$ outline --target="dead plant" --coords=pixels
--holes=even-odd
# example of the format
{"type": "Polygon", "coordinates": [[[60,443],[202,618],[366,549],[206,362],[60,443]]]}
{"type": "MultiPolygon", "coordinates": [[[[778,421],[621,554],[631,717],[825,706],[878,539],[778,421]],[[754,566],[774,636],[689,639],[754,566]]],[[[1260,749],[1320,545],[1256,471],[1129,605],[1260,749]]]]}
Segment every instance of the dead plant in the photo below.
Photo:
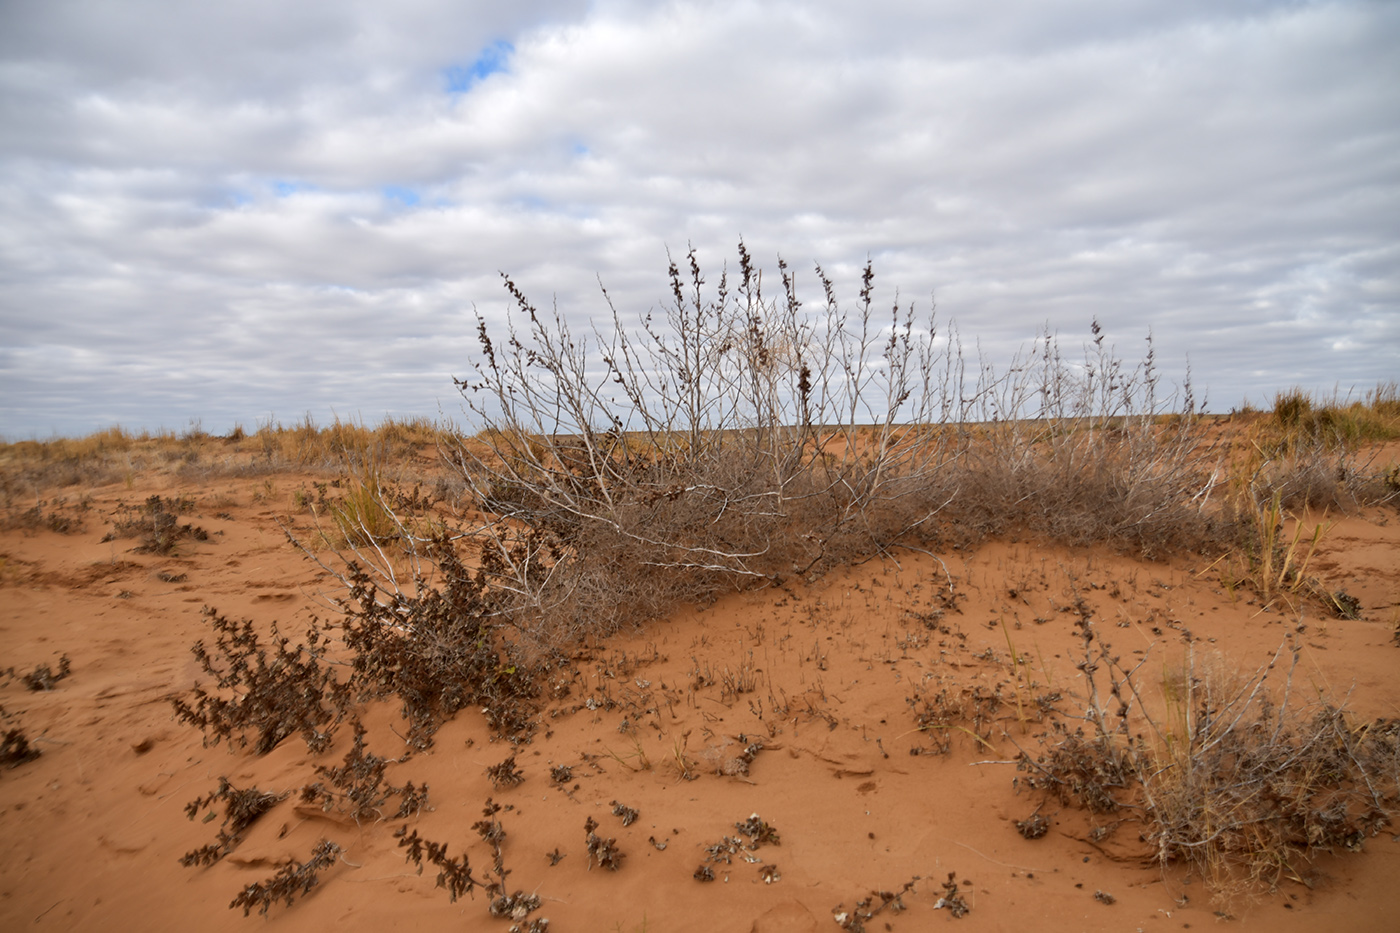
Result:
{"type": "Polygon", "coordinates": [[[202,809],[210,809],[205,822],[214,817],[212,806],[221,800],[224,804],[224,818],[214,843],[186,853],[180,860],[185,867],[210,865],[220,860],[237,846],[253,823],[274,806],[287,797],[287,793],[278,794],[266,793],[255,788],[237,789],[225,777],[221,777],[218,788],[206,796],[197,798],[186,805],[185,813],[192,821],[202,809]]]}
{"type": "Polygon", "coordinates": [[[1034,758],[1023,751],[1018,764],[1027,785],[1096,814],[1116,814],[1105,835],[1124,820],[1140,820],[1149,856],[1163,865],[1181,862],[1211,883],[1219,900],[1275,887],[1285,879],[1302,880],[1318,853],[1356,849],[1392,820],[1400,793],[1400,723],[1388,720],[1361,722],[1322,696],[1300,702],[1295,677],[1299,654],[1296,644],[1284,643],[1267,666],[1251,675],[1232,674],[1224,664],[1200,668],[1193,650],[1182,668],[1163,679],[1165,714],[1144,698],[1141,671],[1146,658],[1126,668],[1087,619],[1082,621],[1085,725],[1071,729],[1059,721],[1041,739],[1044,751],[1034,758]],[[1280,661],[1291,662],[1276,688],[1269,681],[1280,661]]]}
{"type": "Polygon", "coordinates": [[[403,819],[419,813],[428,805],[428,785],[417,786],[410,780],[403,787],[383,784],[388,764],[401,762],[406,759],[386,759],[368,752],[364,744],[366,730],[358,720],[353,723],[355,743],[345,757],[343,765],[336,767],[317,766],[316,771],[324,780],[303,787],[300,798],[303,802],[316,804],[326,811],[336,808],[357,821],[373,816],[382,819],[403,819]],[[394,795],[401,799],[396,811],[387,815],[381,808],[394,795]]]}
{"type": "Polygon", "coordinates": [[[101,540],[105,542],[123,538],[137,537],[140,541],[136,551],[166,555],[174,553],[180,540],[190,538],[199,541],[208,541],[208,533],[201,527],[179,523],[178,515],[193,508],[193,501],[187,498],[163,499],[158,495],[151,495],[141,507],[122,506],[117,509],[117,516],[113,521],[113,529],[101,540]]]}
{"type": "Polygon", "coordinates": [[[5,731],[3,739],[0,739],[0,767],[13,768],[33,760],[40,756],[41,752],[30,745],[28,737],[21,728],[12,728],[5,731]]]}
{"type": "Polygon", "coordinates": [[[387,585],[353,562],[343,577],[350,592],[341,602],[343,642],[352,653],[352,680],[361,697],[398,696],[409,724],[409,743],[416,748],[428,747],[439,724],[469,704],[481,705],[493,726],[503,735],[520,736],[531,728],[536,687],[525,663],[505,660],[498,631],[501,596],[488,588],[488,570],[468,571],[445,536],[426,543],[425,552],[436,564],[435,584],[420,577],[410,592],[387,585]]]}
{"type": "Polygon", "coordinates": [[[212,653],[201,639],[190,649],[204,672],[214,680],[216,693],[196,683],[188,697],[171,697],[176,718],[200,728],[211,746],[224,739],[243,748],[251,744],[257,754],[266,754],[288,736],[299,733],[313,753],[328,749],[334,730],[348,709],[349,698],[346,686],[338,682],[330,665],[324,659],[323,635],[313,623],[305,643],[294,645],[272,625],[273,647],[270,654],[250,620],[234,623],[209,606],[202,611],[216,635],[212,653]]]}
{"type": "Polygon", "coordinates": [[[305,862],[287,865],[266,880],[248,885],[230,904],[230,909],[242,907],[245,918],[255,906],[261,914],[266,914],[272,905],[282,899],[289,908],[298,896],[305,897],[320,880],[320,874],[332,865],[344,851],[338,844],[322,839],[313,849],[311,858],[305,862]]]}
{"type": "MultiPolygon", "coordinates": [[[[866,933],[866,923],[886,910],[896,914],[907,909],[902,897],[911,891],[921,878],[916,876],[896,891],[871,891],[869,896],[857,901],[853,909],[846,909],[843,903],[833,910],[833,918],[838,926],[849,933],[866,933]]],[[[953,916],[960,917],[967,913],[965,903],[957,898],[961,911],[952,909],[953,916]]],[[[949,906],[946,895],[938,904],[936,909],[949,906]]],[[[952,890],[955,898],[957,889],[953,883],[952,890]]],[[[954,875],[950,872],[949,883],[953,882],[954,875]]]]}

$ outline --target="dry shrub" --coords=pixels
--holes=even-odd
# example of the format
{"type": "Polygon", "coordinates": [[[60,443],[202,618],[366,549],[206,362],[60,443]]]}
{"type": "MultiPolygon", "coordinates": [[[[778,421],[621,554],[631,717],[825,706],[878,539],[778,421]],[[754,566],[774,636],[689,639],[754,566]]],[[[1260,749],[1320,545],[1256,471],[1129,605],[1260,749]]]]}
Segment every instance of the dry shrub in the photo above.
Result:
{"type": "Polygon", "coordinates": [[[1208,506],[1219,475],[1222,453],[1208,439],[1188,378],[1179,397],[1163,395],[1150,335],[1142,362],[1130,366],[1118,357],[1095,320],[1082,362],[1069,363],[1054,338],[1043,334],[1028,353],[1014,358],[1004,377],[985,367],[974,394],[977,429],[957,472],[959,496],[948,507],[963,525],[994,533],[1024,530],[1071,544],[1108,543],[1150,559],[1176,550],[1217,547],[1228,534],[1208,506]]]}
{"type": "Polygon", "coordinates": [[[56,671],[47,664],[38,664],[30,671],[21,673],[13,667],[0,671],[0,676],[4,677],[7,684],[11,678],[17,678],[28,690],[36,692],[54,690],[58,683],[71,675],[71,660],[66,653],[60,656],[56,671]]]}
{"type": "Polygon", "coordinates": [[[91,507],[86,497],[76,505],[76,515],[69,513],[62,498],[51,501],[41,500],[26,510],[13,505],[11,491],[7,489],[5,497],[7,504],[4,511],[0,516],[0,529],[21,531],[27,533],[46,530],[61,534],[75,534],[85,530],[83,519],[84,513],[91,507]]]}
{"type": "Polygon", "coordinates": [[[336,808],[358,822],[369,817],[403,819],[418,813],[428,805],[428,785],[416,786],[411,780],[401,787],[383,784],[387,767],[391,763],[399,763],[407,759],[386,759],[368,752],[364,743],[366,729],[357,720],[354,725],[354,743],[340,767],[317,766],[316,772],[325,780],[302,787],[301,802],[319,805],[325,812],[336,808]],[[381,808],[393,795],[401,798],[397,810],[387,817],[381,808]]]}
{"type": "MultiPolygon", "coordinates": [[[[867,923],[886,910],[893,914],[897,914],[908,908],[903,902],[903,896],[913,890],[918,881],[922,880],[920,876],[916,876],[896,891],[881,890],[870,892],[869,896],[857,901],[854,908],[847,910],[842,903],[833,909],[833,918],[839,928],[850,933],[864,933],[868,930],[867,923]]],[[[935,905],[935,909],[949,909],[952,916],[960,919],[971,910],[960,894],[955,873],[950,872],[944,886],[944,895],[935,905]]],[[[887,929],[893,928],[888,924],[884,924],[887,929]]]]}
{"type": "Polygon", "coordinates": [[[524,663],[507,661],[500,633],[502,596],[488,587],[488,568],[469,572],[446,536],[424,543],[425,555],[432,559],[436,575],[432,582],[418,577],[412,595],[379,579],[357,564],[350,565],[344,578],[350,593],[341,604],[345,614],[342,629],[345,645],[352,653],[352,681],[360,699],[390,695],[399,697],[409,726],[409,744],[421,748],[429,745],[438,726],[468,704],[484,706],[488,720],[502,734],[516,737],[530,727],[535,689],[524,663]]]}
{"type": "MultiPolygon", "coordinates": [[[[400,848],[407,848],[406,859],[414,863],[421,875],[424,860],[438,867],[437,886],[447,888],[450,902],[478,887],[484,888],[489,898],[488,912],[494,917],[510,919],[519,923],[542,906],[543,900],[536,894],[527,894],[522,889],[508,894],[505,883],[511,871],[505,867],[503,844],[507,834],[498,817],[502,807],[488,799],[483,810],[483,819],[472,827],[493,851],[493,867],[478,878],[473,874],[467,854],[451,858],[446,854],[449,846],[420,838],[416,830],[409,834],[406,827],[396,832],[400,848]]],[[[527,933],[545,933],[549,925],[548,919],[538,918],[523,926],[512,926],[511,930],[521,930],[527,933]]]]}
{"type": "Polygon", "coordinates": [[[1359,400],[1320,399],[1298,388],[1277,395],[1271,412],[1253,423],[1245,441],[1245,453],[1236,468],[1235,489],[1257,504],[1278,494],[1284,508],[1343,508],[1400,500],[1400,474],[1393,460],[1381,460],[1376,443],[1400,438],[1400,386],[1393,382],[1379,385],[1359,400]]]}
{"type": "MultiPolygon", "coordinates": [[[[315,619],[304,642],[295,644],[272,625],[272,646],[266,646],[250,619],[237,624],[206,607],[205,614],[216,633],[213,649],[198,641],[191,649],[213,686],[196,685],[188,696],[171,698],[177,718],[203,730],[208,745],[224,740],[263,755],[291,735],[300,733],[313,753],[328,749],[336,726],[362,701],[393,695],[401,701],[411,747],[426,748],[439,725],[467,705],[481,705],[498,733],[517,741],[533,727],[534,672],[522,662],[508,660],[509,644],[501,635],[500,596],[487,590],[487,569],[470,572],[460,561],[446,537],[431,541],[426,553],[433,558],[434,581],[416,578],[416,596],[389,586],[356,563],[340,576],[350,592],[339,602],[345,616],[339,626],[350,675],[342,682],[327,655],[331,645],[315,619]]],[[[356,813],[381,801],[366,805],[342,785],[356,813]]],[[[355,748],[362,752],[359,726],[355,748]]]]}
{"type": "Polygon", "coordinates": [[[167,555],[175,552],[180,541],[186,538],[202,541],[208,541],[208,533],[201,527],[179,523],[178,516],[193,509],[195,503],[189,498],[163,499],[158,495],[151,495],[140,507],[118,506],[112,530],[103,538],[103,542],[126,538],[138,538],[140,542],[136,548],[137,552],[167,555]]]}
{"type": "Polygon", "coordinates": [[[221,739],[264,755],[292,734],[301,734],[310,750],[320,752],[329,747],[334,730],[348,709],[348,688],[338,682],[324,655],[323,636],[313,624],[306,643],[294,645],[272,625],[273,649],[265,646],[250,619],[236,624],[207,606],[203,611],[215,633],[214,650],[210,651],[200,639],[191,650],[204,673],[212,678],[219,693],[196,684],[189,697],[171,697],[176,717],[203,730],[206,744],[217,744],[221,739]]]}
{"type": "Polygon", "coordinates": [[[185,811],[188,818],[193,820],[201,810],[212,808],[215,802],[224,802],[224,818],[217,836],[217,842],[186,853],[181,859],[181,864],[187,867],[198,865],[205,866],[214,864],[234,849],[242,840],[248,829],[264,814],[289,795],[265,793],[255,788],[237,789],[225,777],[221,777],[218,788],[205,797],[197,798],[186,805],[185,811]]]}
{"type": "Polygon", "coordinates": [[[1217,479],[1218,455],[1205,441],[1188,383],[1181,399],[1161,394],[1150,343],[1145,361],[1134,368],[1119,360],[1096,325],[1083,365],[1068,363],[1049,335],[1002,374],[987,364],[969,378],[956,333],[941,334],[932,318],[897,303],[883,319],[874,306],[873,268],[866,265],[856,308],[843,309],[828,278],[816,268],[824,299],[815,311],[804,310],[790,269],[780,259],[781,297],[765,299],[759,273],[741,242],[738,275],[708,291],[694,251],[669,270],[672,299],[661,320],[648,316],[629,329],[614,308],[609,328],[576,338],[560,314],[542,315],[509,277],[504,281],[517,311],[505,339],[494,338],[481,320],[475,376],[458,383],[483,429],[448,449],[450,464],[487,518],[461,533],[494,561],[492,585],[509,595],[513,622],[547,645],[662,615],[679,600],[703,600],[736,587],[821,571],[843,562],[936,542],[1027,529],[1073,543],[1107,541],[1146,555],[1214,543],[1223,534],[1207,508],[1217,479]]]}
{"type": "Polygon", "coordinates": [[[410,833],[406,827],[402,827],[393,834],[399,839],[399,847],[408,849],[404,857],[417,866],[417,870],[421,875],[424,860],[440,869],[435,884],[448,890],[450,902],[454,902],[463,894],[470,893],[474,888],[483,884],[473,876],[468,857],[465,853],[456,857],[447,856],[448,845],[420,838],[416,829],[410,833]]]}
{"type": "Polygon", "coordinates": [[[42,755],[39,750],[31,746],[28,737],[22,729],[12,728],[6,730],[0,742],[0,767],[12,768],[33,760],[42,755]]]}
{"type": "Polygon", "coordinates": [[[948,454],[951,434],[898,428],[899,416],[924,425],[940,419],[930,387],[940,377],[931,321],[896,305],[887,324],[876,321],[869,268],[859,308],[852,316],[841,310],[825,277],[826,308],[814,316],[801,313],[792,278],[783,264],[784,298],[770,302],[762,295],[760,275],[740,244],[740,275],[731,295],[727,274],[710,299],[693,250],[687,278],[674,263],[669,270],[674,301],[663,324],[647,318],[633,334],[614,311],[611,333],[577,341],[561,317],[543,318],[511,280],[505,280],[527,333],[512,332],[498,350],[482,321],[478,329],[482,354],[475,378],[459,384],[486,426],[471,442],[452,448],[453,463],[483,510],[498,517],[474,531],[480,547],[495,554],[504,572],[497,582],[515,594],[521,614],[535,614],[544,630],[569,633],[637,621],[680,599],[700,599],[743,582],[808,570],[851,551],[849,541],[876,536],[891,542],[937,508],[918,481],[948,454]]]}
{"type": "Polygon", "coordinates": [[[1085,652],[1079,667],[1086,674],[1085,725],[1071,729],[1059,721],[1042,739],[1043,751],[1034,758],[1023,751],[1018,764],[1027,785],[1096,814],[1111,814],[1114,819],[1093,832],[1100,839],[1126,820],[1141,821],[1141,837],[1157,862],[1184,864],[1211,883],[1219,901],[1273,887],[1285,879],[1306,880],[1310,863],[1321,853],[1358,849],[1392,819],[1400,796],[1400,721],[1360,722],[1323,697],[1300,702],[1295,681],[1298,647],[1281,647],[1267,667],[1249,676],[1232,671],[1224,661],[1199,668],[1193,657],[1163,680],[1165,710],[1159,713],[1144,701],[1140,674],[1145,659],[1126,669],[1086,619],[1081,625],[1085,652]],[[1281,685],[1269,682],[1279,660],[1292,656],[1281,685]]]}
{"type": "Polygon", "coordinates": [[[323,839],[313,849],[311,856],[306,862],[286,865],[275,874],[261,882],[252,883],[243,889],[230,904],[230,909],[241,907],[246,918],[254,907],[258,908],[260,914],[266,914],[272,905],[281,899],[289,908],[298,896],[305,897],[320,880],[320,875],[339,858],[344,850],[337,844],[323,839]]]}

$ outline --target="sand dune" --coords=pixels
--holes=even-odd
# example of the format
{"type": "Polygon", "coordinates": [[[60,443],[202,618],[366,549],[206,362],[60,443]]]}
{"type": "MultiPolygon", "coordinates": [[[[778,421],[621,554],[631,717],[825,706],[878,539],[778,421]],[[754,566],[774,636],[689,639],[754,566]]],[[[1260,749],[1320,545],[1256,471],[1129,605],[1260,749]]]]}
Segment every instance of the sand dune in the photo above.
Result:
{"type": "Polygon", "coordinates": [[[1051,718],[1082,723],[1086,689],[1079,621],[1088,619],[1116,656],[1137,663],[1147,704],[1161,703],[1161,685],[1189,659],[1248,676],[1297,643],[1293,691],[1345,700],[1358,722],[1400,715],[1394,631],[1400,606],[1400,524],[1392,507],[1332,516],[1312,569],[1360,600],[1360,619],[1331,618],[1314,603],[1266,609],[1247,587],[1228,591],[1209,559],[1184,554],[1155,562],[1007,536],[938,555],[901,551],[814,579],[751,588],[576,648],[568,664],[550,670],[531,736],[514,744],[494,735],[482,711],[469,708],[441,726],[429,750],[410,753],[397,701],[372,701],[362,712],[368,751],[388,760],[385,784],[428,786],[427,804],[396,818],[397,796],[356,817],[340,802],[303,801],[301,790],[344,761],[354,735],[343,726],[320,756],[294,735],[265,755],[204,744],[201,731],[173,719],[170,699],[207,680],[189,647],[212,634],[203,607],[299,638],[314,615],[334,623],[337,584],[286,539],[277,516],[308,523],[289,498],[316,477],[290,472],[192,482],[155,475],[93,489],[80,533],[14,527],[0,535],[0,662],[16,671],[0,690],[5,730],[21,729],[40,757],[0,772],[0,929],[508,929],[547,917],[550,931],[830,931],[866,912],[865,929],[1094,930],[1212,929],[1224,911],[1244,930],[1388,929],[1400,906],[1400,844],[1394,826],[1280,879],[1276,890],[1217,904],[1204,880],[1180,865],[1160,866],[1132,810],[1092,814],[1030,787],[1017,755],[1042,755],[1051,718]],[[495,851],[477,825],[497,820],[505,890],[540,898],[525,920],[491,917],[481,888],[452,902],[427,859],[421,873],[406,859],[400,829],[467,855],[478,878],[491,869],[495,851]],[[118,508],[156,494],[193,500],[179,520],[206,530],[208,539],[183,538],[171,554],[136,553],[133,539],[102,541],[118,508]],[[224,808],[186,809],[226,779],[234,786],[283,795],[214,865],[183,867],[181,855],[215,842],[224,808]],[[340,848],[313,888],[248,919],[229,903],[245,888],[308,858],[321,839],[340,848]],[[20,675],[68,657],[72,672],[44,690],[29,690],[20,675]],[[1016,823],[1043,816],[1041,838],[1024,839],[1016,823]]]}

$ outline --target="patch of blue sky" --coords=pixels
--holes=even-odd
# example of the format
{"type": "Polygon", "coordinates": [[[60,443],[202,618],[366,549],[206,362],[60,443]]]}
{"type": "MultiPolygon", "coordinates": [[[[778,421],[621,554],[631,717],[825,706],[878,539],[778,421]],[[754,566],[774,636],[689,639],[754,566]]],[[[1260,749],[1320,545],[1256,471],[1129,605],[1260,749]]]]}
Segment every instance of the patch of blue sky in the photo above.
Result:
{"type": "Polygon", "coordinates": [[[272,187],[276,195],[280,198],[289,197],[297,193],[312,190],[314,186],[300,182],[277,180],[272,183],[272,187]]]}
{"type": "Polygon", "coordinates": [[[395,185],[387,185],[382,188],[382,193],[386,199],[397,202],[406,207],[414,207],[420,203],[421,197],[418,192],[408,187],[395,185]]]}
{"type": "Polygon", "coordinates": [[[509,60],[515,49],[513,44],[505,40],[497,40],[484,48],[469,66],[449,66],[444,73],[448,92],[454,94],[465,93],[478,83],[493,74],[508,71],[509,60]]]}
{"type": "Polygon", "coordinates": [[[581,141],[574,141],[569,149],[574,156],[585,157],[590,155],[591,151],[587,145],[581,141]]]}
{"type": "Polygon", "coordinates": [[[537,194],[522,194],[506,202],[518,212],[552,217],[565,218],[577,221],[583,221],[595,219],[598,213],[593,205],[574,201],[562,201],[550,199],[537,194]]]}
{"type": "Polygon", "coordinates": [[[519,207],[532,212],[553,212],[555,205],[543,198],[537,195],[524,195],[514,199],[514,203],[519,207]]]}

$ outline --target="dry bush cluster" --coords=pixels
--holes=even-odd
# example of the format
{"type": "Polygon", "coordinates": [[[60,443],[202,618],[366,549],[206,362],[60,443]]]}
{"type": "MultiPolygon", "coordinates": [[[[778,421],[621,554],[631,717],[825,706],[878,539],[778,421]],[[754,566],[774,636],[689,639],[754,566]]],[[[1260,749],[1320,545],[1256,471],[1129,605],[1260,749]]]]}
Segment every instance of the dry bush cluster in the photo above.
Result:
{"type": "Polygon", "coordinates": [[[1285,509],[1348,507],[1400,500],[1400,467],[1378,458],[1376,443],[1400,438],[1400,386],[1393,382],[1376,387],[1362,398],[1349,401],[1316,399],[1298,388],[1277,395],[1268,416],[1255,420],[1246,439],[1246,454],[1237,471],[1237,483],[1246,484],[1256,507],[1276,497],[1285,509]]]}
{"type": "Polygon", "coordinates": [[[242,908],[247,917],[256,906],[261,914],[266,914],[271,906],[280,900],[290,907],[297,897],[306,895],[319,883],[321,873],[333,865],[344,851],[338,844],[322,839],[313,849],[311,856],[306,862],[286,865],[265,881],[249,884],[230,902],[230,908],[242,908]]]}
{"type": "MultiPolygon", "coordinates": [[[[191,650],[211,684],[196,684],[187,696],[171,697],[176,717],[201,729],[210,745],[224,740],[263,755],[292,735],[300,734],[311,752],[326,751],[340,722],[354,717],[361,702],[391,696],[401,702],[411,748],[428,748],[438,726],[468,704],[480,705],[498,732],[516,742],[532,729],[536,684],[530,667],[507,661],[493,631],[492,607],[483,572],[469,573],[443,540],[440,587],[423,586],[417,597],[398,592],[388,595],[356,564],[349,567],[350,595],[342,601],[341,646],[350,656],[342,666],[327,656],[334,646],[314,619],[304,641],[295,643],[272,626],[272,645],[266,644],[251,620],[234,622],[207,607],[204,613],[215,633],[212,649],[201,640],[191,650]],[[349,670],[343,681],[335,672],[341,666],[349,670]]],[[[357,749],[361,740],[356,721],[357,749]]]]}
{"type": "Polygon", "coordinates": [[[250,434],[238,425],[225,436],[211,435],[196,423],[184,432],[162,431],[132,433],[117,425],[78,439],[0,441],[0,496],[8,507],[27,496],[32,502],[43,490],[124,482],[130,486],[138,475],[170,472],[181,478],[203,482],[217,476],[249,476],[290,468],[339,471],[345,463],[372,455],[382,460],[411,461],[434,451],[453,430],[426,418],[386,419],[376,427],[334,419],[330,425],[319,425],[309,415],[290,425],[269,420],[250,434]]]}
{"type": "Polygon", "coordinates": [[[174,553],[181,539],[191,538],[197,541],[208,541],[208,533],[201,527],[179,523],[178,516],[194,509],[194,501],[188,498],[164,499],[158,495],[152,495],[140,506],[119,506],[112,523],[112,530],[101,540],[105,542],[126,538],[139,538],[138,552],[166,555],[174,553]]]}
{"type": "MultiPolygon", "coordinates": [[[[329,570],[344,584],[338,645],[314,621],[303,643],[207,612],[215,643],[193,647],[209,683],[173,700],[176,716],[202,729],[206,738],[265,753],[294,734],[322,753],[343,721],[354,721],[355,743],[341,767],[320,767],[304,798],[358,817],[381,816],[393,795],[402,819],[425,806],[427,787],[384,785],[389,761],[366,751],[358,705],[389,696],[401,702],[411,748],[427,748],[440,724],[470,705],[482,708],[498,733],[516,743],[530,734],[542,669],[582,639],[664,614],[675,604],[895,552],[975,543],[986,535],[1028,533],[1074,544],[1106,543],[1141,556],[1241,545],[1246,581],[1268,600],[1282,592],[1353,605],[1307,582],[1307,543],[1281,535],[1287,509],[1396,499],[1400,474],[1358,459],[1357,443],[1400,436],[1400,404],[1393,384],[1357,405],[1318,404],[1295,391],[1255,420],[1245,454],[1220,447],[1187,382],[1178,392],[1163,389],[1150,338],[1140,363],[1123,361],[1095,322],[1081,356],[1047,333],[1004,369],[966,359],[957,332],[899,302],[880,308],[869,264],[850,307],[818,266],[819,299],[805,307],[793,272],[781,260],[776,298],[741,242],[737,271],[707,283],[694,251],[669,269],[670,301],[662,313],[629,323],[619,312],[581,336],[557,313],[541,313],[508,277],[514,317],[503,335],[478,322],[479,358],[459,387],[481,430],[470,438],[426,421],[274,425],[214,438],[201,430],[139,438],[116,429],[78,442],[24,442],[0,446],[7,504],[23,489],[102,482],[156,466],[204,476],[292,466],[346,470],[341,492],[293,499],[332,527],[304,548],[330,542],[345,560],[329,570]],[[379,467],[432,449],[447,469],[431,492],[404,492],[379,467]]],[[[1097,814],[1134,815],[1155,858],[1188,862],[1223,885],[1234,871],[1257,883],[1299,873],[1317,850],[1358,844],[1395,806],[1397,728],[1387,723],[1357,724],[1333,707],[1273,698],[1263,675],[1238,685],[1188,669],[1166,714],[1142,700],[1140,669],[1123,670],[1083,617],[1086,725],[1066,726],[1053,696],[1024,695],[1019,676],[985,687],[926,683],[910,703],[940,752],[956,730],[986,745],[992,724],[1014,706],[1018,720],[1052,723],[1039,755],[1022,755],[1028,786],[1097,814]]],[[[539,899],[506,889],[499,808],[491,806],[475,830],[493,848],[494,871],[474,876],[465,856],[401,831],[410,861],[433,864],[452,899],[480,885],[490,893],[492,914],[525,921],[539,899]]],[[[139,536],[143,550],[165,554],[201,531],[177,520],[191,503],[154,496],[114,520],[113,537],[139,536]]],[[[218,842],[187,855],[193,865],[217,860],[276,798],[223,783],[191,811],[226,803],[218,842]]],[[[307,860],[245,890],[233,904],[248,910],[307,893],[341,850],[324,841],[307,860]]],[[[625,857],[590,817],[585,829],[589,863],[617,871],[625,857]]],[[[851,930],[900,902],[902,892],[875,892],[837,922],[851,930]]],[[[940,905],[960,917],[968,906],[950,874],[940,905]]],[[[6,764],[30,753],[22,733],[5,736],[6,764]]],[[[520,777],[512,755],[491,776],[503,786],[520,777]]],[[[758,684],[740,671],[726,691],[736,697],[758,684]]],[[[1039,811],[1021,824],[1028,839],[1047,830],[1039,811]]],[[[681,775],[693,772],[678,748],[681,775]]]]}
{"type": "Polygon", "coordinates": [[[324,780],[303,786],[300,797],[302,802],[318,805],[326,812],[334,808],[358,821],[373,817],[379,819],[405,819],[424,810],[428,802],[428,785],[416,785],[410,780],[402,786],[383,785],[388,764],[404,762],[407,758],[387,759],[368,752],[365,747],[366,730],[359,721],[354,721],[354,744],[345,757],[343,765],[337,767],[317,766],[316,773],[324,780]],[[389,815],[380,808],[395,795],[400,801],[396,810],[389,815]]]}
{"type": "Polygon", "coordinates": [[[1086,809],[1097,822],[1090,838],[1102,840],[1134,824],[1145,856],[1164,864],[1183,864],[1210,882],[1219,899],[1271,888],[1285,879],[1309,881],[1309,866],[1319,853],[1358,849],[1388,823],[1400,802],[1400,720],[1360,721],[1321,697],[1299,697],[1297,646],[1283,645],[1266,668],[1248,676],[1223,665],[1198,665],[1193,654],[1183,667],[1163,679],[1159,706],[1143,678],[1146,656],[1128,668],[1088,621],[1080,622],[1084,654],[1079,666],[1088,687],[1078,725],[1058,718],[1041,738],[1042,751],[1018,757],[1026,785],[1061,802],[1086,809]],[[1290,662],[1280,675],[1275,673],[1282,660],[1290,662]]]}
{"type": "Polygon", "coordinates": [[[348,687],[337,680],[332,666],[325,659],[324,635],[313,624],[306,642],[294,645],[272,625],[273,646],[269,649],[250,619],[235,623],[207,606],[203,613],[216,634],[212,652],[201,639],[191,649],[203,672],[214,681],[210,688],[196,683],[188,697],[171,697],[176,718],[202,729],[207,745],[226,741],[241,748],[251,746],[256,754],[266,754],[292,734],[300,734],[313,753],[329,748],[335,726],[345,718],[351,704],[348,687]]]}
{"type": "Polygon", "coordinates": [[[519,736],[531,729],[531,701],[537,691],[532,672],[523,662],[508,661],[496,630],[502,624],[500,595],[489,587],[490,560],[473,573],[464,565],[450,541],[444,537],[428,542],[424,554],[434,560],[435,577],[430,581],[418,576],[412,595],[352,563],[347,569],[350,596],[341,603],[345,614],[341,629],[345,645],[352,653],[351,680],[361,699],[393,695],[402,702],[411,746],[427,747],[438,725],[471,703],[483,707],[490,722],[502,735],[519,736]]]}
{"type": "Polygon", "coordinates": [[[658,615],[679,599],[699,599],[750,582],[816,573],[850,559],[1025,530],[1073,543],[1107,542],[1150,557],[1172,549],[1219,547],[1234,527],[1211,500],[1222,480],[1224,452],[1211,445],[1188,384],[1179,395],[1162,392],[1150,341],[1144,361],[1132,366],[1119,358],[1096,325],[1082,360],[1065,358],[1057,338],[1047,335],[1002,373],[986,363],[970,372],[956,332],[898,302],[882,313],[875,303],[873,268],[866,266],[856,306],[846,309],[820,266],[821,303],[805,309],[792,272],[780,261],[781,295],[765,297],[761,273],[741,243],[736,277],[725,272],[710,290],[694,252],[670,268],[671,301],[661,317],[648,316],[631,328],[614,308],[607,326],[577,337],[559,313],[542,314],[508,277],[516,314],[503,338],[479,322],[480,357],[460,388],[483,430],[448,447],[449,462],[486,519],[459,532],[493,563],[492,586],[507,595],[513,623],[548,643],[658,615]]]}
{"type": "Polygon", "coordinates": [[[203,810],[210,810],[206,820],[214,815],[212,809],[215,803],[222,801],[224,805],[224,817],[215,843],[188,852],[180,860],[185,867],[210,865],[220,860],[241,842],[246,832],[259,818],[288,795],[262,792],[256,788],[239,789],[233,786],[226,777],[221,777],[218,788],[206,796],[197,798],[186,805],[186,816],[192,820],[203,810]]]}
{"type": "Polygon", "coordinates": [[[40,499],[26,509],[16,501],[21,498],[16,490],[11,489],[6,477],[0,473],[0,495],[5,503],[0,516],[0,529],[31,533],[42,530],[46,530],[65,535],[81,533],[86,530],[85,518],[92,505],[86,495],[74,504],[68,503],[65,497],[56,497],[51,500],[40,499]]]}

